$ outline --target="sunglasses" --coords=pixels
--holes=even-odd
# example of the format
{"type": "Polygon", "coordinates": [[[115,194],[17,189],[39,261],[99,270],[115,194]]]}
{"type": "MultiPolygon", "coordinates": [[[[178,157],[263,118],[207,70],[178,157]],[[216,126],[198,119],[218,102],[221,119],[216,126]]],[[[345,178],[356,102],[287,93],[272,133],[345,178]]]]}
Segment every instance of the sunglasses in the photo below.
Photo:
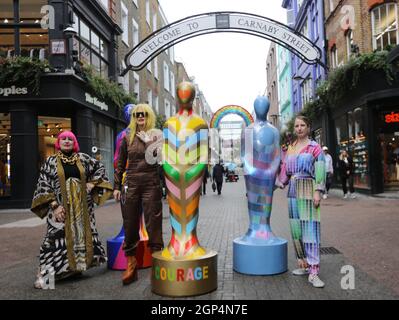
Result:
{"type": "Polygon", "coordinates": [[[147,117],[148,116],[148,112],[136,112],[132,114],[134,118],[145,117],[147,117]]]}

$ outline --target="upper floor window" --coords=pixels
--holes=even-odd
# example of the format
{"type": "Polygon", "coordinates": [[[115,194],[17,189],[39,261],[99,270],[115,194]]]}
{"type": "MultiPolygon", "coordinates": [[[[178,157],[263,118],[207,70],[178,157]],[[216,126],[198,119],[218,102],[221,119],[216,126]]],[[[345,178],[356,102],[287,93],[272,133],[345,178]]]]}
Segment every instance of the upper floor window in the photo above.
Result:
{"type": "Polygon", "coordinates": [[[133,0],[134,5],[135,3],[136,8],[138,8],[138,0],[133,0]]]}
{"type": "Polygon", "coordinates": [[[348,60],[351,56],[352,52],[352,47],[354,43],[353,40],[353,30],[349,29],[346,34],[346,42],[347,54],[348,60]]]}
{"type": "MultiPolygon", "coordinates": [[[[44,16],[41,12],[41,8],[48,4],[48,0],[22,1],[18,1],[19,6],[14,6],[15,0],[0,0],[0,58],[6,58],[18,55],[42,60],[48,58],[49,38],[48,29],[43,29],[41,23],[44,16]]],[[[47,27],[51,28],[51,22],[47,27]]]]}
{"type": "Polygon", "coordinates": [[[136,20],[133,17],[132,22],[133,29],[132,27],[133,42],[132,45],[133,47],[137,45],[139,42],[139,26],[136,20]]]}
{"type": "Polygon", "coordinates": [[[372,23],[373,45],[373,50],[383,50],[388,45],[398,45],[398,22],[397,3],[387,3],[376,8],[372,10],[372,23]]]}
{"type": "Polygon", "coordinates": [[[337,47],[334,45],[331,49],[330,55],[331,61],[331,65],[332,69],[333,69],[337,68],[339,64],[338,63],[338,54],[337,47]]]}
{"type": "Polygon", "coordinates": [[[122,36],[122,41],[127,45],[129,45],[129,35],[128,16],[128,10],[122,1],[121,6],[121,26],[123,31],[122,36]]]}
{"type": "Polygon", "coordinates": [[[305,106],[305,104],[312,100],[312,82],[309,76],[303,82],[301,85],[302,101],[302,106],[305,106]]]}
{"type": "Polygon", "coordinates": [[[74,15],[74,22],[75,20],[74,28],[78,34],[73,39],[73,50],[77,51],[79,60],[83,63],[91,65],[96,72],[106,78],[109,76],[109,50],[108,43],[103,39],[82,19],[75,14],[74,15]]]}
{"type": "Polygon", "coordinates": [[[107,0],[100,0],[100,2],[104,7],[107,11],[108,13],[109,9],[109,1],[107,0]]]}
{"type": "Polygon", "coordinates": [[[165,61],[163,66],[164,68],[164,87],[168,92],[170,89],[170,84],[169,71],[169,67],[167,63],[165,61]]]}
{"type": "Polygon", "coordinates": [[[151,15],[150,8],[150,1],[148,0],[146,0],[146,20],[149,26],[151,22],[150,19],[151,15]]]}
{"type": "Polygon", "coordinates": [[[334,0],[329,0],[329,7],[330,13],[334,11],[334,0]]]}
{"type": "Polygon", "coordinates": [[[306,19],[302,28],[300,32],[303,36],[308,37],[309,33],[308,26],[308,20],[306,19]]]}
{"type": "Polygon", "coordinates": [[[299,12],[302,5],[304,1],[305,0],[297,0],[297,2],[298,12],[299,12]]]}

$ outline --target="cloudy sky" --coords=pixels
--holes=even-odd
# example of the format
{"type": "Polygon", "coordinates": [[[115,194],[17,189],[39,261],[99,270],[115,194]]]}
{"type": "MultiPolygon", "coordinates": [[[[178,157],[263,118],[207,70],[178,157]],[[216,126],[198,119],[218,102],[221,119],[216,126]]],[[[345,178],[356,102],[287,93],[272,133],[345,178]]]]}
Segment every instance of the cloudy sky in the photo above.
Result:
{"type": "MultiPolygon", "coordinates": [[[[175,57],[177,61],[183,62],[190,76],[194,76],[196,81],[203,92],[213,112],[228,104],[239,105],[252,112],[253,108],[253,102],[256,96],[265,92],[266,84],[266,57],[270,43],[268,40],[253,36],[235,33],[222,33],[205,35],[184,41],[175,46],[175,57]]],[[[159,0],[169,23],[173,22],[191,15],[216,11],[237,11],[261,15],[285,23],[286,19],[286,12],[281,6],[282,0],[159,0]]]]}

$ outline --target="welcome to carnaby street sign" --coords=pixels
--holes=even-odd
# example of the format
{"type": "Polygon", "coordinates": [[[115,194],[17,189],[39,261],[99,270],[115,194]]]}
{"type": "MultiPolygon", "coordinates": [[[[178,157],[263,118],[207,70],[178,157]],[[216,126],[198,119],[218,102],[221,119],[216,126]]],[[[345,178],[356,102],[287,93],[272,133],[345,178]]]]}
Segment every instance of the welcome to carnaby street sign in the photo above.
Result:
{"type": "Polygon", "coordinates": [[[122,76],[130,70],[138,70],[142,69],[154,58],[160,53],[170,47],[189,38],[205,34],[221,32],[234,32],[248,34],[261,37],[277,43],[286,48],[297,55],[306,62],[310,64],[314,64],[318,63],[322,65],[321,58],[321,50],[306,37],[285,25],[265,17],[253,14],[234,12],[211,12],[188,17],[170,24],[154,32],[136,46],[126,55],[125,60],[127,67],[122,73],[122,76]]]}

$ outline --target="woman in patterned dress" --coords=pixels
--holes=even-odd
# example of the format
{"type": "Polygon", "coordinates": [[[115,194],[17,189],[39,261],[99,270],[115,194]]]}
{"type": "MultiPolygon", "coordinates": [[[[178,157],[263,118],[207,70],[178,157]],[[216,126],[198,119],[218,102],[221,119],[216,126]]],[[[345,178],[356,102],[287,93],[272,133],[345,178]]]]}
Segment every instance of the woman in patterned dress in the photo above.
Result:
{"type": "Polygon", "coordinates": [[[55,147],[58,152],[47,159],[41,168],[37,186],[34,195],[31,210],[41,218],[47,217],[47,232],[40,250],[40,267],[34,287],[38,289],[48,288],[52,280],[58,280],[81,272],[106,261],[105,251],[99,239],[95,224],[94,209],[94,203],[99,205],[104,203],[112,194],[113,189],[107,177],[104,166],[100,162],[86,154],[79,152],[79,146],[75,136],[71,131],[65,131],[59,135],[55,147]]]}
{"type": "Polygon", "coordinates": [[[289,145],[287,150],[283,152],[282,162],[278,182],[279,186],[283,187],[288,184],[288,201],[290,224],[294,247],[298,261],[299,268],[293,271],[293,275],[309,275],[308,280],[314,287],[323,288],[324,284],[318,276],[320,267],[320,208],[321,194],[325,188],[325,184],[326,174],[324,153],[319,144],[309,139],[310,129],[310,122],[306,117],[300,116],[296,116],[294,127],[296,137],[295,141],[289,145]]]}

